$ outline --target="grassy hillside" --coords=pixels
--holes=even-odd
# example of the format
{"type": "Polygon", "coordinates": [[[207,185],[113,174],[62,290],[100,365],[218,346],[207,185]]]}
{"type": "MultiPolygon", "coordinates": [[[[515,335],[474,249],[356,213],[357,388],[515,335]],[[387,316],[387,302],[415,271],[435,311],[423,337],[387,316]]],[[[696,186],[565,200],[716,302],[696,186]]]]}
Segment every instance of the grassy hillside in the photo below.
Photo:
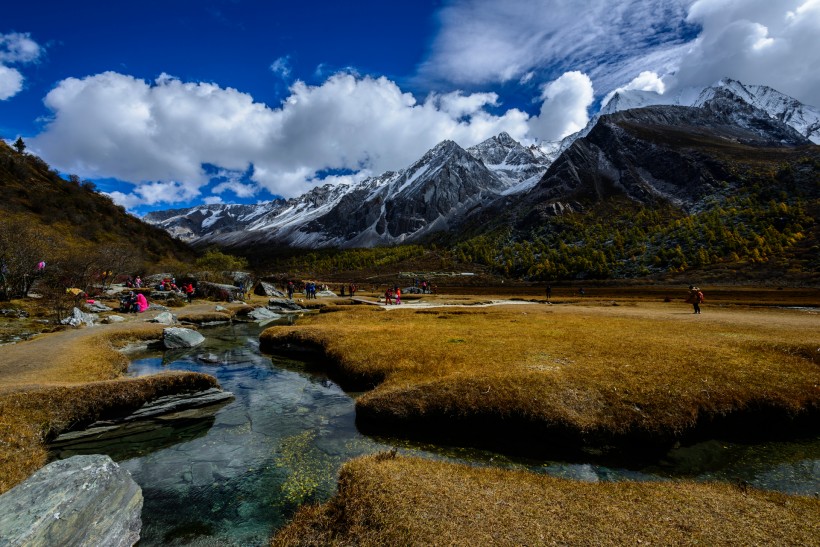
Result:
{"type": "Polygon", "coordinates": [[[110,244],[125,245],[140,251],[146,260],[154,262],[170,258],[190,258],[192,254],[187,245],[170,237],[167,233],[127,214],[123,207],[114,204],[110,198],[97,192],[92,182],[75,179],[71,181],[64,180],[39,157],[28,154],[20,154],[0,140],[0,210],[5,218],[17,218],[35,226],[42,227],[44,233],[61,244],[110,244]]]}
{"type": "Polygon", "coordinates": [[[162,267],[171,270],[182,263],[193,259],[193,252],[186,244],[128,214],[108,197],[98,192],[90,181],[83,181],[73,175],[66,181],[38,157],[15,151],[0,140],[0,300],[23,296],[37,282],[37,293],[49,292],[52,301],[65,294],[65,288],[77,287],[86,290],[93,285],[122,274],[146,273],[162,267]],[[37,267],[43,260],[47,266],[44,270],[37,267]]]}

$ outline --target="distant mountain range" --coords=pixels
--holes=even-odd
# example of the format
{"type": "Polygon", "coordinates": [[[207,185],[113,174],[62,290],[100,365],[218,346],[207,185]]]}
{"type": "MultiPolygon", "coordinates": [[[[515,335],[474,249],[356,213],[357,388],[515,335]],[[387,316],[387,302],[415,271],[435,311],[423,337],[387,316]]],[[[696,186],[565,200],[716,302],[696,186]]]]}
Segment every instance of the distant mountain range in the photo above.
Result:
{"type": "Polygon", "coordinates": [[[143,219],[194,245],[215,244],[232,249],[272,245],[302,248],[347,248],[419,242],[443,231],[456,236],[468,225],[473,233],[496,215],[519,221],[585,209],[589,203],[617,195],[641,204],[664,203],[688,211],[698,207],[709,194],[719,191],[715,167],[723,162],[710,160],[711,154],[725,154],[725,146],[742,147],[745,155],[760,150],[800,148],[820,142],[820,111],[764,86],[747,86],[728,78],[709,88],[686,90],[671,96],[639,91],[617,92],[583,130],[549,147],[525,147],[504,133],[465,150],[453,141],[443,141],[406,169],[390,172],[355,183],[319,186],[297,198],[252,205],[205,205],[192,208],[149,213],[143,219]]]}

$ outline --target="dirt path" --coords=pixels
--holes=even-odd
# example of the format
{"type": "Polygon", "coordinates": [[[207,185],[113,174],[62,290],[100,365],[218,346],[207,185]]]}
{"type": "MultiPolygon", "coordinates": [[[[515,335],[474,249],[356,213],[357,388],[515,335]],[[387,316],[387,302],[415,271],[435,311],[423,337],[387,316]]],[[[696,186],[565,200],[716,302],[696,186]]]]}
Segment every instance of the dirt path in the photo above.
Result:
{"type": "MultiPolygon", "coordinates": [[[[160,339],[164,325],[145,322],[158,314],[161,310],[150,310],[141,314],[121,314],[125,319],[123,323],[103,324],[41,335],[31,340],[0,347],[0,394],[38,386],[71,384],[110,379],[119,375],[121,367],[127,363],[127,359],[114,350],[114,346],[119,346],[130,340],[160,339]]],[[[197,303],[171,310],[174,314],[191,314],[212,312],[216,305],[212,303],[197,303]]]]}

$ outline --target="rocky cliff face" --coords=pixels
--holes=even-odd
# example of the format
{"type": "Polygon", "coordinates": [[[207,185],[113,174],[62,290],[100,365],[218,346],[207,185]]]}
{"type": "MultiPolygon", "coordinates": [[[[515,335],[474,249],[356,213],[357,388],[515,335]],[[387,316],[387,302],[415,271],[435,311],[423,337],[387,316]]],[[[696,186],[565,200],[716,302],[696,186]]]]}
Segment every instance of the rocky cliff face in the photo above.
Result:
{"type": "Polygon", "coordinates": [[[796,131],[729,93],[718,92],[700,107],[656,106],[624,111],[602,116],[586,137],[576,140],[551,166],[539,183],[521,199],[538,205],[542,211],[556,213],[568,209],[582,209],[588,204],[617,196],[648,204],[662,201],[687,210],[704,197],[718,191],[718,182],[726,176],[727,164],[720,158],[752,156],[768,149],[810,146],[810,142],[796,131]]]}
{"type": "Polygon", "coordinates": [[[217,244],[227,247],[242,247],[261,244],[279,244],[302,248],[370,246],[414,241],[432,233],[454,227],[470,212],[505,193],[521,191],[536,184],[551,161],[540,149],[524,147],[507,134],[503,133],[466,150],[450,140],[442,142],[409,167],[397,172],[389,172],[350,185],[326,185],[317,187],[297,198],[256,205],[212,205],[180,210],[150,213],[145,220],[163,227],[176,236],[198,244],[217,244]]]}

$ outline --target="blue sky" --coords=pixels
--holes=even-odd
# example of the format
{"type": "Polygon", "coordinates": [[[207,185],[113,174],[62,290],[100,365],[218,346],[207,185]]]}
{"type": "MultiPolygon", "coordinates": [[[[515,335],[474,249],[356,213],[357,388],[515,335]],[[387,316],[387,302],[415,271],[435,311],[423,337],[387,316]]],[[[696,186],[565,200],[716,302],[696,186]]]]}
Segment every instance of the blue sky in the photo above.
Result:
{"type": "Polygon", "coordinates": [[[4,7],[0,27],[0,136],[10,141],[21,135],[33,150],[62,172],[88,178],[134,213],[206,203],[252,202],[299,195],[319,183],[342,183],[406,166],[444,138],[467,147],[505,130],[525,144],[557,140],[583,126],[607,94],[622,87],[667,93],[681,87],[710,85],[725,75],[752,84],[766,84],[815,106],[820,100],[820,0],[508,0],[255,2],[244,0],[168,0],[161,2],[16,2],[4,7]]]}

